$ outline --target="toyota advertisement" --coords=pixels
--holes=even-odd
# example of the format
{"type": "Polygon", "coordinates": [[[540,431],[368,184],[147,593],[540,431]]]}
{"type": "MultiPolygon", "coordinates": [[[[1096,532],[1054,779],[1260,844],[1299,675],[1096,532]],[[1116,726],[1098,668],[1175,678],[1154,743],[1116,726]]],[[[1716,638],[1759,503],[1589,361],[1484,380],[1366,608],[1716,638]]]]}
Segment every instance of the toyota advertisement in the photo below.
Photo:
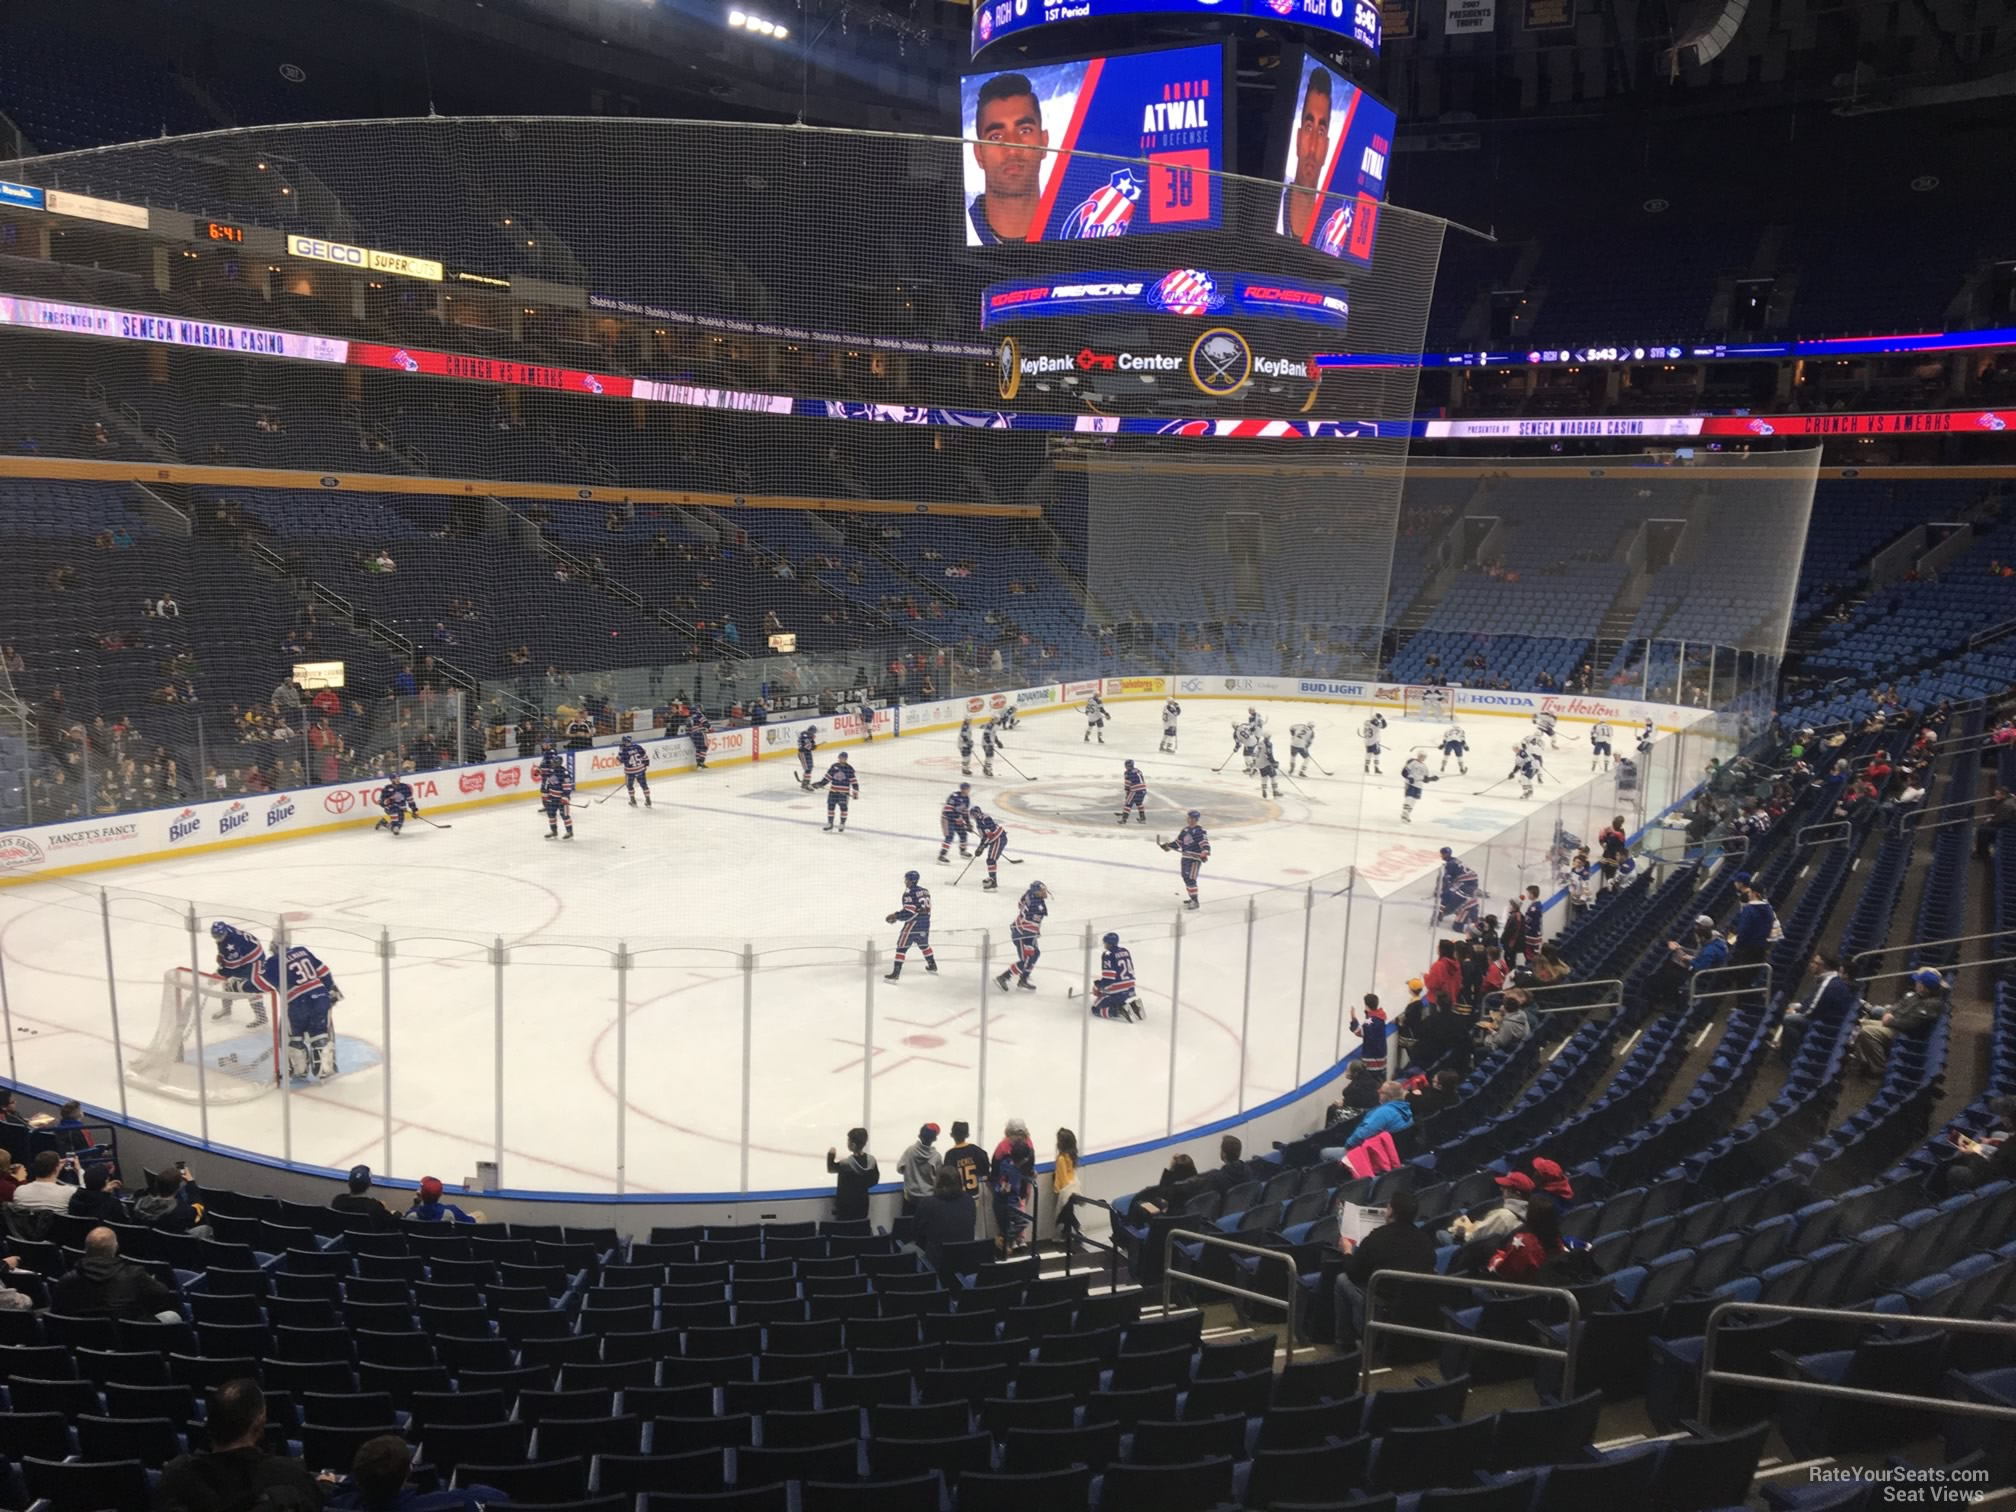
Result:
{"type": "Polygon", "coordinates": [[[1068,281],[1057,279],[1020,280],[993,284],[982,294],[982,328],[1008,321],[1078,316],[1168,315],[1191,319],[1244,317],[1283,318],[1324,326],[1334,334],[1348,325],[1349,303],[1345,288],[1276,277],[1183,268],[1166,271],[1097,272],[1074,275],[1068,281]]]}
{"type": "Polygon", "coordinates": [[[1096,58],[965,76],[960,89],[965,243],[974,246],[1111,238],[1166,231],[1216,229],[1222,222],[1221,187],[1215,179],[1225,164],[1225,48],[1215,45],[1096,58]]]}

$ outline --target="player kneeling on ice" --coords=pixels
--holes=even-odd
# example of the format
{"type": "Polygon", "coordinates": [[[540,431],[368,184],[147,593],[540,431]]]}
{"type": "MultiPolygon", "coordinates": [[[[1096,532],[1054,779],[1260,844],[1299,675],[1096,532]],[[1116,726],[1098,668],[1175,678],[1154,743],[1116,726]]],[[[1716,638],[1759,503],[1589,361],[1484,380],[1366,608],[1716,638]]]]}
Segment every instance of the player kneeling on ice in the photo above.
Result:
{"type": "Polygon", "coordinates": [[[327,967],[306,946],[287,946],[284,956],[277,950],[265,957],[254,970],[253,984],[258,990],[282,993],[288,1029],[287,1059],[289,1072],[294,1078],[320,1080],[336,1073],[337,1069],[331,1014],[333,1006],[343,997],[327,967]]]}
{"type": "Polygon", "coordinates": [[[649,754],[633,736],[625,734],[619,743],[618,753],[625,780],[625,790],[628,795],[630,806],[637,806],[637,794],[642,791],[645,806],[651,806],[651,796],[647,773],[650,762],[649,754]]]}
{"type": "Polygon", "coordinates": [[[828,788],[826,832],[835,832],[837,815],[837,832],[845,833],[851,800],[859,796],[858,777],[844,751],[836,755],[825,777],[811,785],[813,789],[828,788]]]}
{"type": "Polygon", "coordinates": [[[1042,922],[1047,915],[1049,890],[1039,881],[1031,883],[1020,902],[1017,916],[1010,929],[1010,939],[1016,951],[1016,960],[1009,968],[995,977],[996,986],[1007,991],[1013,978],[1023,990],[1036,990],[1030,976],[1041,953],[1040,938],[1042,922]]]}
{"type": "Polygon", "coordinates": [[[1401,816],[1403,822],[1410,822],[1414,805],[1423,795],[1425,784],[1439,779],[1439,775],[1429,771],[1425,761],[1426,751],[1416,750],[1404,765],[1401,774],[1403,778],[1404,792],[1401,816]]]}
{"type": "Polygon", "coordinates": [[[1440,770],[1445,774],[1450,760],[1455,758],[1460,774],[1467,775],[1467,734],[1460,724],[1452,722],[1443,732],[1440,745],[1442,757],[1440,770]]]}
{"type": "Polygon", "coordinates": [[[386,779],[380,791],[379,802],[385,816],[373,828],[389,831],[394,836],[400,834],[406,818],[420,816],[412,788],[402,777],[394,776],[386,779]]]}
{"type": "Polygon", "coordinates": [[[1019,715],[1015,708],[1009,707],[996,717],[999,732],[1004,733],[1019,729],[1020,723],[1019,715]]]}
{"type": "Polygon", "coordinates": [[[913,869],[904,875],[905,888],[898,909],[886,916],[885,923],[901,924],[892,968],[884,980],[895,981],[900,978],[909,949],[914,945],[924,955],[926,972],[935,974],[938,970],[930,943],[931,903],[929,891],[921,886],[921,874],[913,869]]]}
{"type": "MultiPolygon", "coordinates": [[[[218,976],[238,992],[256,995],[255,973],[265,953],[256,936],[220,920],[213,923],[210,931],[216,946],[216,966],[218,976]]],[[[267,1017],[263,997],[254,995],[249,1000],[253,1027],[265,1024],[267,1017]]],[[[227,994],[213,1016],[214,1020],[229,1019],[232,1012],[232,999],[227,994]]]]}
{"type": "Polygon", "coordinates": [[[1118,934],[1110,932],[1103,936],[1104,947],[1095,998],[1089,1011],[1098,1017],[1141,1020],[1145,1012],[1136,995],[1135,969],[1131,953],[1122,946],[1118,934]]]}
{"type": "Polygon", "coordinates": [[[1126,759],[1123,769],[1123,809],[1116,814],[1117,822],[1124,827],[1131,812],[1136,821],[1145,825],[1145,809],[1146,787],[1145,776],[1140,772],[1132,759],[1126,759]]]}
{"type": "Polygon", "coordinates": [[[1110,716],[1099,695],[1095,694],[1088,699],[1083,711],[1087,721],[1087,726],[1084,737],[1085,742],[1091,742],[1096,732],[1098,743],[1104,743],[1104,728],[1110,716]]]}

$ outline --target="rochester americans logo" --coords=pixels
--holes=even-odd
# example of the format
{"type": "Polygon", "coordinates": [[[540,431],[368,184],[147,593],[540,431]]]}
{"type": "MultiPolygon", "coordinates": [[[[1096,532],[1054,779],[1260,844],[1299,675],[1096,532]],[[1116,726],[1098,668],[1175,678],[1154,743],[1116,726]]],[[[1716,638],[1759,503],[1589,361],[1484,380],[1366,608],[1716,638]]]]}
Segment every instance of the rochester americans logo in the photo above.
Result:
{"type": "Polygon", "coordinates": [[[1132,168],[1115,171],[1106,185],[1097,190],[1071,211],[1058,232],[1060,239],[1089,239],[1122,236],[1127,233],[1143,194],[1143,187],[1132,168]]]}
{"type": "Polygon", "coordinates": [[[1219,310],[1226,302],[1211,274],[1197,269],[1178,269],[1167,274],[1147,292],[1146,300],[1151,308],[1179,316],[1197,316],[1219,310]]]}

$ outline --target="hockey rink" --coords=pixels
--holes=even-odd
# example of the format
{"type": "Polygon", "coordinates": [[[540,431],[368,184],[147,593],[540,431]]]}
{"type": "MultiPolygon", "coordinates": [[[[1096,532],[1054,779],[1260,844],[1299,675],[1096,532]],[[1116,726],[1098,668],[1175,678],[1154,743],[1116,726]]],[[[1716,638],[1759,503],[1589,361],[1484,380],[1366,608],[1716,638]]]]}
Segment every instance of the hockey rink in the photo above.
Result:
{"type": "MultiPolygon", "coordinates": [[[[950,730],[849,746],[862,788],[845,835],[825,833],[825,795],[799,789],[795,763],[779,760],[659,778],[649,810],[598,787],[577,797],[577,839],[548,840],[534,800],[464,811],[395,839],[363,828],[0,890],[0,939],[15,1081],[132,1116],[196,1135],[206,1109],[123,1084],[114,1050],[129,1058],[155,1034],[164,971],[214,965],[208,926],[217,918],[312,948],[340,984],[338,1076],[206,1111],[212,1141],[337,1170],[361,1161],[395,1176],[460,1182],[494,1158],[505,1188],[607,1193],[625,1191],[725,1192],[825,1187],[824,1152],[863,1122],[887,1176],[922,1122],[967,1119],[988,1144],[1008,1116],[1026,1118],[1046,1159],[1055,1127],[1072,1126],[1088,1154],[1162,1137],[1265,1102],[1320,1074],[1354,1044],[1342,1011],[1373,989],[1395,1007],[1431,956],[1438,847],[1451,845],[1483,875],[1489,913],[1529,881],[1552,897],[1558,829],[1589,839],[1620,806],[1613,779],[1591,773],[1585,724],[1564,721],[1547,782],[1526,802],[1506,775],[1527,719],[1471,714],[1469,775],[1453,764],[1402,824],[1400,767],[1416,747],[1439,769],[1442,721],[1393,717],[1379,776],[1362,772],[1361,707],[1267,700],[1258,705],[1285,766],[1292,723],[1315,723],[1317,771],[1266,799],[1230,753],[1229,726],[1246,701],[1187,702],[1178,754],[1161,754],[1159,701],[1115,702],[1104,746],[1086,741],[1075,709],[1029,716],[973,797],[1011,831],[999,892],[983,891],[984,865],[937,864],[940,803],[962,778],[950,730]],[[1134,951],[1146,1022],[1092,1020],[1083,994],[1108,929],[1134,951]],[[998,991],[1018,896],[1039,879],[1053,894],[1033,991],[998,991]],[[897,929],[886,922],[913,867],[934,896],[935,976],[914,951],[899,983],[885,982],[897,929]],[[1154,848],[1199,808],[1212,845],[1199,911],[1184,913],[1175,856],[1154,848]],[[1147,825],[1115,823],[1123,757],[1137,760],[1149,782],[1147,825]]],[[[203,1024],[206,1077],[230,1077],[232,1056],[255,1052],[242,1017],[203,1024]]]]}

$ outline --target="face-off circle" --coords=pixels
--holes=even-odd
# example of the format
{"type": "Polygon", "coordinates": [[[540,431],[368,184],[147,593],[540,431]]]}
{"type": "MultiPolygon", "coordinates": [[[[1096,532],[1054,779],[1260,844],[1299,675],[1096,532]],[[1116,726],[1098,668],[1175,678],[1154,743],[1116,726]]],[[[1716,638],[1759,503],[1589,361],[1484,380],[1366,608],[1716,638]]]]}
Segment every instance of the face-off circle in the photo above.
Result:
{"type": "MultiPolygon", "coordinates": [[[[1120,788],[1116,779],[1062,779],[1001,790],[989,800],[989,806],[1042,824],[1118,831],[1114,815],[1120,810],[1120,788]]],[[[1157,782],[1150,787],[1147,825],[1131,824],[1138,829],[1183,827],[1189,809],[1202,810],[1207,831],[1262,825],[1283,818],[1279,804],[1243,793],[1179,782],[1157,782]]]]}

